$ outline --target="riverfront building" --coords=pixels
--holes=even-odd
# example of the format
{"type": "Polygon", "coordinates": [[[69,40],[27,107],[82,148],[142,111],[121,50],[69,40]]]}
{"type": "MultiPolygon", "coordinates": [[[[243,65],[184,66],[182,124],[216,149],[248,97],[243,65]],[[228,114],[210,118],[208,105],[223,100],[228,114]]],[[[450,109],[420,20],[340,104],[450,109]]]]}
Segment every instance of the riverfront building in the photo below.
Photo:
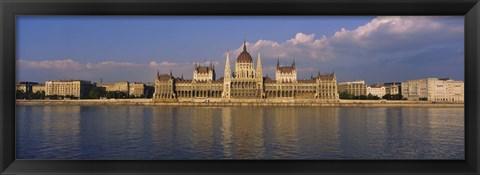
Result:
{"type": "Polygon", "coordinates": [[[378,84],[374,84],[372,85],[367,87],[367,95],[370,94],[374,96],[376,96],[382,98],[386,93],[385,87],[382,85],[378,84]]]}
{"type": "Polygon", "coordinates": [[[97,83],[97,87],[102,87],[108,92],[112,91],[124,92],[128,94],[130,89],[129,86],[129,82],[125,81],[121,81],[112,83],[103,83],[103,81],[99,82],[101,83],[97,83]]]}
{"type": "Polygon", "coordinates": [[[386,94],[394,95],[401,94],[401,82],[387,82],[389,83],[384,83],[383,85],[385,88],[386,94]]]}
{"type": "Polygon", "coordinates": [[[204,66],[195,64],[193,68],[193,79],[190,80],[173,76],[171,70],[169,74],[161,74],[157,73],[155,85],[154,101],[172,101],[202,99],[222,99],[226,100],[233,99],[313,99],[331,102],[337,102],[339,98],[337,87],[336,77],[334,73],[326,74],[319,74],[306,80],[297,79],[297,69],[294,61],[290,66],[281,66],[277,60],[276,74],[274,79],[267,76],[263,76],[261,58],[260,54],[258,54],[256,67],[254,65],[253,60],[244,43],[243,51],[238,56],[234,64],[234,69],[232,72],[228,51],[226,57],[226,63],[224,73],[224,77],[217,79],[214,65],[204,66]]]}
{"type": "Polygon", "coordinates": [[[345,91],[350,93],[354,95],[354,96],[367,95],[367,87],[364,80],[356,80],[358,81],[342,82],[338,84],[338,88],[339,92],[343,92],[345,91]]]}
{"type": "Polygon", "coordinates": [[[409,80],[405,82],[402,82],[402,95],[409,100],[420,100],[425,99],[429,101],[441,101],[460,102],[464,102],[464,82],[447,78],[442,79],[434,78],[425,78],[423,79],[409,80]]]}
{"type": "Polygon", "coordinates": [[[150,97],[151,99],[153,92],[153,86],[149,86],[144,83],[140,82],[135,82],[121,81],[110,83],[106,83],[102,82],[96,84],[97,87],[102,88],[107,92],[123,92],[129,96],[130,97],[150,97]]]}
{"type": "Polygon", "coordinates": [[[45,84],[45,95],[47,96],[51,95],[66,96],[73,96],[73,98],[84,98],[89,95],[88,94],[93,85],[91,81],[79,80],[56,80],[52,81],[46,81],[45,84]]]}
{"type": "Polygon", "coordinates": [[[39,92],[43,92],[41,91],[45,92],[45,84],[34,84],[36,85],[32,85],[32,92],[34,93],[39,92]]]}
{"type": "Polygon", "coordinates": [[[37,91],[32,91],[32,88],[33,86],[39,84],[36,82],[19,82],[21,83],[17,83],[16,86],[16,90],[20,90],[24,92],[28,92],[30,93],[35,92],[37,91]]]}

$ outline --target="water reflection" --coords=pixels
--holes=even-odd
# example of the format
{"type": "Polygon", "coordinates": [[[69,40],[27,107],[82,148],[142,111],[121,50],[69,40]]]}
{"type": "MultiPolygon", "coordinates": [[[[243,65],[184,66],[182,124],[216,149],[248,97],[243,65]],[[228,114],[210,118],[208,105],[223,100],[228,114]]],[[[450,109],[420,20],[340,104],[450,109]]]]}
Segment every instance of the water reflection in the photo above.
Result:
{"type": "Polygon", "coordinates": [[[17,107],[17,158],[22,159],[464,159],[464,139],[463,108],[353,108],[331,107],[172,107],[147,106],[18,106],[17,107]]]}
{"type": "Polygon", "coordinates": [[[224,156],[227,158],[232,158],[233,156],[233,128],[232,119],[231,108],[225,108],[221,110],[221,118],[220,116],[221,124],[221,130],[220,128],[221,135],[220,144],[222,145],[223,149],[224,156]]]}
{"type": "Polygon", "coordinates": [[[80,106],[61,106],[57,107],[49,106],[42,107],[36,106],[22,106],[17,112],[17,116],[26,116],[24,117],[18,117],[17,128],[17,145],[18,149],[32,150],[29,152],[16,152],[21,156],[25,156],[33,158],[50,159],[65,158],[65,159],[78,157],[77,155],[79,148],[79,142],[80,106]]]}

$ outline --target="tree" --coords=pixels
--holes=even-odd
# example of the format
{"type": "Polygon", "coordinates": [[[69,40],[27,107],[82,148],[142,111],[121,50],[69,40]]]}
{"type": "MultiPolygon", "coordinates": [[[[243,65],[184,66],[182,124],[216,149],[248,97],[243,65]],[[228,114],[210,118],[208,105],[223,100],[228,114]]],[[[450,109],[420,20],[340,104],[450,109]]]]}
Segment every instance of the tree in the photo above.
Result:
{"type": "Polygon", "coordinates": [[[354,95],[347,91],[342,91],[341,93],[340,91],[339,98],[342,99],[354,99],[354,95]]]}
{"type": "Polygon", "coordinates": [[[367,99],[367,96],[365,95],[361,95],[357,97],[359,98],[357,99],[363,100],[367,99]]]}
{"type": "Polygon", "coordinates": [[[392,94],[387,94],[383,96],[382,99],[391,100],[402,100],[403,98],[404,97],[400,94],[390,95],[392,94]]]}
{"type": "Polygon", "coordinates": [[[397,100],[402,100],[403,99],[403,95],[399,93],[395,95],[394,94],[394,99],[397,100]]]}
{"type": "Polygon", "coordinates": [[[367,99],[370,99],[368,100],[373,99],[374,96],[370,93],[367,95],[367,99]]]}
{"type": "Polygon", "coordinates": [[[24,98],[25,94],[23,90],[16,90],[16,99],[24,99],[25,97],[24,98]]]}
{"type": "Polygon", "coordinates": [[[45,99],[45,91],[37,91],[36,93],[35,91],[34,98],[37,99],[45,99]]]}
{"type": "Polygon", "coordinates": [[[389,100],[391,99],[391,95],[389,94],[384,94],[386,95],[382,96],[382,99],[389,100]]]}
{"type": "Polygon", "coordinates": [[[88,95],[87,98],[93,99],[97,99],[101,97],[105,97],[107,95],[104,89],[103,88],[99,88],[93,87],[95,88],[91,88],[91,90],[90,90],[88,95]]]}

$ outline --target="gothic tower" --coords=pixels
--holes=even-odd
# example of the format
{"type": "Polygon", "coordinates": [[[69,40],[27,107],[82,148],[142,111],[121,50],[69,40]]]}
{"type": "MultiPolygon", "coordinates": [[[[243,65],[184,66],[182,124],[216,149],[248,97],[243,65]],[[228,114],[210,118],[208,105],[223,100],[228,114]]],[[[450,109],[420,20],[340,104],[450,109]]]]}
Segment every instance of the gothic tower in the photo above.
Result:
{"type": "Polygon", "coordinates": [[[259,52],[258,54],[257,65],[256,69],[256,73],[255,77],[258,91],[257,92],[261,95],[259,96],[264,97],[263,84],[263,75],[262,70],[261,57],[259,52]]]}
{"type": "Polygon", "coordinates": [[[230,93],[231,75],[230,65],[229,56],[229,52],[227,51],[226,57],[226,61],[224,75],[224,80],[223,91],[222,97],[225,98],[230,98],[230,93]]]}

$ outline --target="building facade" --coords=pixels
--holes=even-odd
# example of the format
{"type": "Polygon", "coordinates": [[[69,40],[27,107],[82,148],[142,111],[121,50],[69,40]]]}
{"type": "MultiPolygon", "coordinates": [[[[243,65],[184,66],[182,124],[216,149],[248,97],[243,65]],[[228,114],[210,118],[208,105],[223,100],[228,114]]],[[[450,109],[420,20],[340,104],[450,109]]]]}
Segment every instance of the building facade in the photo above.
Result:
{"type": "Polygon", "coordinates": [[[45,84],[45,95],[47,96],[51,95],[66,96],[73,96],[73,98],[83,98],[87,97],[90,90],[93,86],[94,85],[90,82],[92,81],[78,80],[56,80],[52,81],[46,81],[45,84]]]}
{"type": "Polygon", "coordinates": [[[342,82],[338,84],[338,88],[339,92],[343,92],[345,91],[350,93],[354,95],[354,96],[367,95],[367,87],[364,80],[356,80],[358,81],[342,82]]]}
{"type": "Polygon", "coordinates": [[[247,99],[315,99],[335,102],[339,100],[336,78],[334,73],[328,74],[318,74],[317,76],[304,80],[297,79],[297,72],[295,62],[289,66],[280,66],[279,61],[277,64],[275,79],[263,75],[261,57],[258,53],[256,67],[253,60],[244,42],[243,50],[238,56],[234,64],[234,71],[231,70],[230,55],[227,51],[224,76],[216,80],[215,65],[204,66],[195,64],[193,70],[193,79],[176,78],[171,74],[161,74],[157,73],[155,84],[155,92],[153,96],[153,101],[175,101],[181,99],[247,99]]]}
{"type": "Polygon", "coordinates": [[[105,83],[101,82],[96,85],[98,87],[103,87],[108,92],[112,92],[116,91],[120,92],[124,92],[128,94],[129,94],[130,86],[129,87],[130,83],[127,81],[118,81],[120,82],[109,83],[105,83]]]}
{"type": "Polygon", "coordinates": [[[43,92],[41,91],[45,92],[45,84],[34,84],[36,85],[32,85],[32,92],[34,93],[39,92],[43,92]]]}
{"type": "Polygon", "coordinates": [[[401,94],[401,82],[387,82],[389,83],[384,83],[383,85],[385,88],[386,94],[394,95],[401,94]]]}
{"type": "Polygon", "coordinates": [[[423,78],[425,79],[409,80],[401,84],[402,90],[402,96],[410,100],[420,100],[422,99],[430,101],[439,101],[460,102],[464,102],[464,82],[447,78],[443,79],[433,78],[423,78]]]}
{"type": "Polygon", "coordinates": [[[130,82],[129,85],[129,91],[128,93],[130,97],[146,97],[146,85],[144,83],[138,82],[130,82]]]}
{"type": "Polygon", "coordinates": [[[367,87],[367,95],[370,94],[374,96],[380,97],[381,98],[386,94],[386,90],[384,86],[379,84],[374,84],[372,85],[367,87]]]}
{"type": "Polygon", "coordinates": [[[36,82],[21,82],[16,84],[16,90],[20,90],[26,93],[28,92],[29,93],[35,92],[37,91],[33,91],[32,88],[33,86],[39,84],[36,82]]]}

